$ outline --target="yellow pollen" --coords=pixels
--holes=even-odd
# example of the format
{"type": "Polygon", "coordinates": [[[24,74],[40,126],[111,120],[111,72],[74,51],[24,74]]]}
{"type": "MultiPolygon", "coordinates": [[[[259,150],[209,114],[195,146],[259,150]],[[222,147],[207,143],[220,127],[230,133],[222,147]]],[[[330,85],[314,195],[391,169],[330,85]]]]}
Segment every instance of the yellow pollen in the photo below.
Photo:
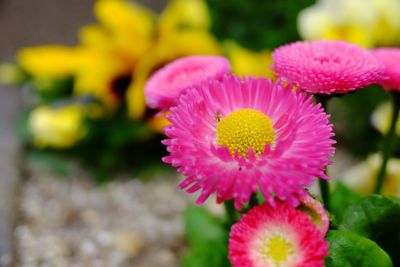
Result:
{"type": "Polygon", "coordinates": [[[288,242],[284,238],[279,235],[273,235],[275,236],[270,237],[264,245],[260,251],[265,259],[268,259],[273,261],[276,266],[280,266],[280,263],[284,263],[287,261],[288,257],[294,254],[294,248],[293,244],[288,242]]]}
{"type": "Polygon", "coordinates": [[[221,120],[217,126],[217,134],[218,136],[217,141],[218,145],[224,146],[228,148],[232,155],[234,155],[236,150],[240,156],[248,156],[248,150],[251,148],[257,155],[261,155],[264,150],[266,144],[271,144],[274,140],[274,131],[272,121],[262,112],[252,109],[242,109],[233,112],[221,120]]]}

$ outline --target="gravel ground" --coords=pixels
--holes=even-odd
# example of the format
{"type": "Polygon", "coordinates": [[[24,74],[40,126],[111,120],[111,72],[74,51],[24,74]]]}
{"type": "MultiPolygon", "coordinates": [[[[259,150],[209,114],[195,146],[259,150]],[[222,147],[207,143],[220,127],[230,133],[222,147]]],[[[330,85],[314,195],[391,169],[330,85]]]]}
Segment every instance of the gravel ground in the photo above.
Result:
{"type": "Polygon", "coordinates": [[[179,266],[179,259],[184,250],[183,227],[182,214],[187,204],[191,201],[181,192],[177,188],[177,180],[172,177],[145,182],[138,180],[119,180],[102,187],[94,185],[83,171],[74,174],[75,178],[56,177],[44,169],[30,164],[28,173],[29,177],[22,190],[20,204],[21,213],[19,222],[15,230],[17,266],[69,267],[88,266],[99,266],[172,267],[179,266]]]}
{"type": "MultiPolygon", "coordinates": [[[[88,174],[80,168],[72,164],[68,177],[57,177],[41,164],[27,161],[27,179],[20,192],[20,218],[15,229],[15,246],[17,266],[26,267],[84,267],[88,266],[99,267],[178,267],[180,258],[185,251],[184,228],[182,215],[187,205],[193,202],[193,195],[190,199],[186,194],[177,189],[178,179],[169,173],[162,179],[156,179],[145,182],[138,179],[130,180],[121,177],[105,186],[99,186],[93,183],[88,174]]],[[[353,160],[340,150],[335,158],[335,166],[329,170],[333,177],[340,177],[340,174],[353,160]]],[[[206,205],[212,212],[222,214],[222,207],[215,204],[210,200],[206,205]]],[[[312,190],[316,194],[319,188],[313,185],[312,190]]]]}

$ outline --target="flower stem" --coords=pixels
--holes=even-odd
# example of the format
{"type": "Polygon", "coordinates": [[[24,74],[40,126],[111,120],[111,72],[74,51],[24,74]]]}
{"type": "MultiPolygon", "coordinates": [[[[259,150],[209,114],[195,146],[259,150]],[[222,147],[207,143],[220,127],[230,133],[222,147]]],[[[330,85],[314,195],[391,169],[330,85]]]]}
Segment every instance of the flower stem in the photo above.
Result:
{"type": "Polygon", "coordinates": [[[390,127],[388,132],[384,138],[381,153],[382,163],[378,174],[376,183],[374,193],[379,194],[381,192],[384,182],[386,176],[386,172],[388,161],[391,156],[393,143],[396,135],[396,126],[399,115],[400,105],[400,92],[396,91],[392,91],[392,99],[393,103],[392,110],[392,114],[390,127]]]}
{"type": "MultiPolygon", "coordinates": [[[[328,181],[320,178],[319,180],[319,184],[321,196],[324,204],[325,209],[328,211],[330,211],[330,202],[329,185],[328,181]]],[[[331,96],[329,95],[319,94],[315,94],[314,96],[316,99],[321,105],[325,112],[327,112],[327,108],[328,100],[329,100],[331,96]]],[[[325,169],[325,173],[327,172],[325,169]]]]}
{"type": "Polygon", "coordinates": [[[237,219],[237,215],[236,211],[234,207],[234,203],[231,199],[230,201],[224,201],[224,205],[227,218],[226,226],[228,230],[231,226],[235,223],[237,219]]]}
{"type": "Polygon", "coordinates": [[[325,209],[328,211],[330,211],[330,201],[329,188],[329,184],[327,180],[319,178],[319,185],[321,194],[325,209]]]}

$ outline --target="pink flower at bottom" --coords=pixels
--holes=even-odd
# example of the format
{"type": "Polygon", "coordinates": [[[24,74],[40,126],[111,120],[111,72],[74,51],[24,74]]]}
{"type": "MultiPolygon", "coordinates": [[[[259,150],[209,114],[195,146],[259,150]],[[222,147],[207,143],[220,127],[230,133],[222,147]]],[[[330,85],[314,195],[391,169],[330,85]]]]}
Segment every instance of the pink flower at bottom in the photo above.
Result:
{"type": "Polygon", "coordinates": [[[284,200],[295,206],[299,204],[299,200],[308,195],[304,188],[309,185],[318,177],[329,179],[324,173],[325,166],[330,163],[334,150],[333,130],[327,115],[320,106],[312,104],[312,97],[308,97],[305,93],[297,92],[279,82],[275,83],[270,80],[249,78],[243,80],[233,75],[227,75],[221,81],[211,80],[197,87],[191,88],[180,99],[178,104],[172,108],[168,119],[172,124],[164,129],[168,139],[163,141],[171,155],[162,159],[176,168],[187,177],[179,186],[191,193],[202,190],[196,204],[201,204],[212,194],[216,194],[218,203],[233,199],[238,210],[248,202],[252,194],[260,190],[268,202],[273,204],[276,199],[284,200]]]}
{"type": "Polygon", "coordinates": [[[153,74],[145,86],[145,94],[147,103],[150,108],[157,108],[162,110],[166,110],[177,103],[180,95],[187,89],[210,79],[219,79],[231,71],[231,67],[228,60],[221,56],[190,56],[188,57],[180,58],[165,66],[153,74]]]}
{"type": "Polygon", "coordinates": [[[373,49],[373,54],[382,62],[385,67],[385,78],[379,83],[383,88],[387,90],[400,90],[400,48],[379,48],[374,50],[373,49]]]}
{"type": "Polygon", "coordinates": [[[382,79],[384,68],[383,64],[373,56],[371,52],[356,45],[341,41],[324,41],[301,41],[281,46],[274,51],[272,55],[274,61],[273,68],[276,72],[277,76],[284,81],[297,86],[302,90],[315,94],[343,94],[378,82],[382,79]]]}
{"type": "Polygon", "coordinates": [[[243,215],[239,222],[232,226],[229,241],[229,259],[233,267],[324,267],[324,259],[328,254],[328,244],[321,233],[316,226],[307,215],[284,202],[277,202],[275,207],[270,206],[266,203],[260,206],[255,206],[247,213],[243,215]]]}

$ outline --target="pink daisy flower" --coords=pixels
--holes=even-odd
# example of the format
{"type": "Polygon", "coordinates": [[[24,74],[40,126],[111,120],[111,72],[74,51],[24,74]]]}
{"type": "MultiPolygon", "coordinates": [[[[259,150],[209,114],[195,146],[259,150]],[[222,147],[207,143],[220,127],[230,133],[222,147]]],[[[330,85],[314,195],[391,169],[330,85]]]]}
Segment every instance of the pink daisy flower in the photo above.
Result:
{"type": "Polygon", "coordinates": [[[396,90],[400,90],[400,48],[380,48],[373,50],[373,54],[385,65],[385,74],[386,78],[381,81],[380,84],[384,89],[389,90],[393,89],[396,90]]]}
{"type": "Polygon", "coordinates": [[[218,203],[234,198],[236,208],[241,209],[242,205],[248,202],[252,194],[260,188],[269,203],[274,203],[274,197],[290,202],[294,206],[307,194],[303,187],[311,184],[317,177],[328,178],[324,173],[324,169],[334,152],[334,145],[332,126],[328,121],[328,115],[324,113],[320,105],[313,105],[311,97],[307,97],[305,93],[294,92],[291,88],[285,88],[282,83],[260,78],[241,79],[232,75],[227,75],[220,81],[209,81],[197,87],[189,89],[180,99],[176,107],[171,108],[171,113],[168,118],[172,124],[164,129],[169,139],[163,141],[171,155],[163,158],[164,162],[171,164],[187,177],[180,185],[180,189],[186,189],[189,193],[202,190],[196,204],[202,204],[211,194],[216,193],[218,203]]]}
{"type": "Polygon", "coordinates": [[[329,229],[329,219],[327,214],[323,206],[319,201],[308,195],[303,199],[302,198],[300,205],[295,209],[299,210],[308,215],[313,222],[324,236],[325,236],[329,229]]]}
{"type": "Polygon", "coordinates": [[[341,41],[300,41],[277,48],[272,55],[274,62],[273,68],[276,72],[277,76],[286,82],[294,84],[301,89],[311,93],[320,94],[342,94],[381,81],[384,69],[382,64],[368,51],[353,44],[341,41]]]}
{"type": "Polygon", "coordinates": [[[178,59],[158,70],[148,81],[145,87],[145,94],[147,103],[150,108],[157,108],[162,110],[166,110],[175,105],[179,97],[187,88],[192,87],[209,79],[219,79],[230,72],[231,68],[229,62],[226,58],[219,56],[191,56],[178,59]]]}
{"type": "Polygon", "coordinates": [[[284,202],[278,202],[276,206],[272,207],[265,204],[253,207],[249,212],[243,215],[239,222],[232,226],[229,242],[229,258],[233,267],[320,267],[324,266],[324,259],[328,254],[328,244],[321,233],[307,215],[302,212],[295,209],[284,202]]]}

